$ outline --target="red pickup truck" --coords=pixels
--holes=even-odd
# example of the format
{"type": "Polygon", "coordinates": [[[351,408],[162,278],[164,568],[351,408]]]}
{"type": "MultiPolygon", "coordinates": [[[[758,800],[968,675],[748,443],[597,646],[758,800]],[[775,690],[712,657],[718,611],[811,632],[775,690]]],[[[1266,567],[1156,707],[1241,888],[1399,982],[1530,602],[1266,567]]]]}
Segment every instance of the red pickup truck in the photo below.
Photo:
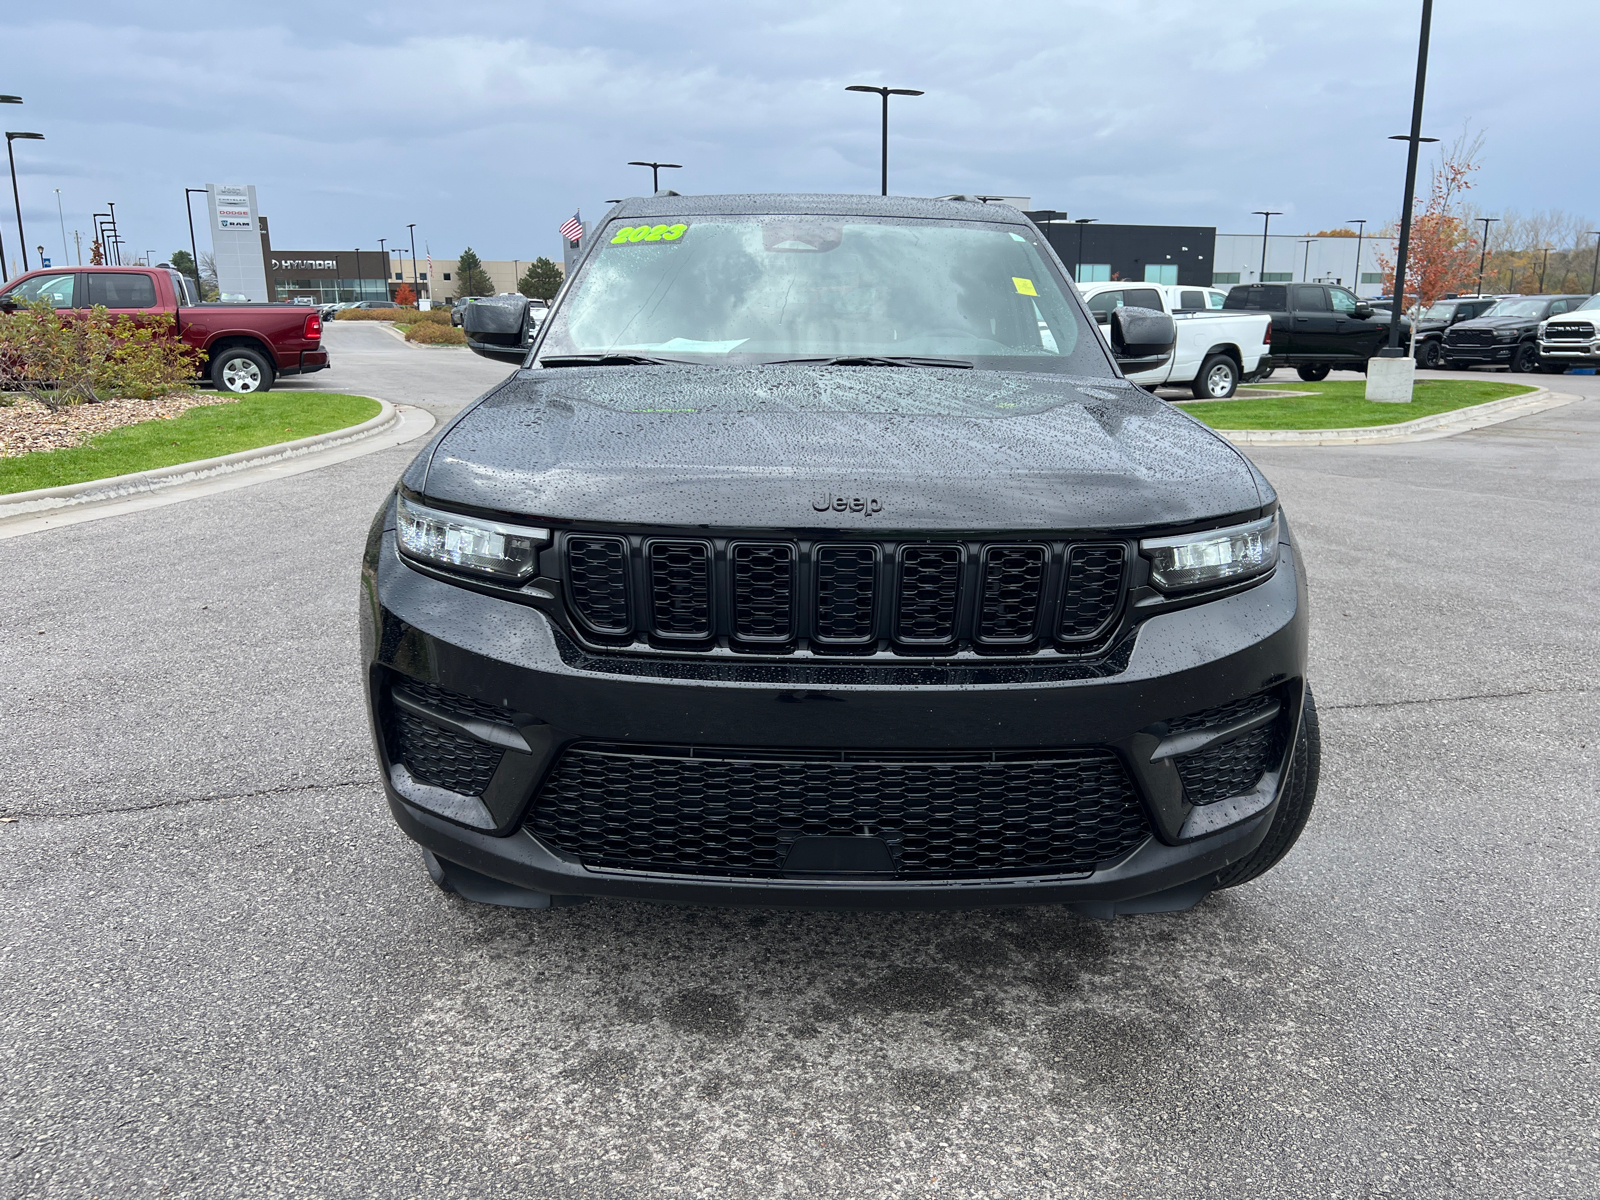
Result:
{"type": "Polygon", "coordinates": [[[269,390],[277,377],[324,370],[329,364],[328,354],[321,346],[322,324],[319,312],[301,305],[264,303],[238,304],[199,303],[194,281],[167,267],[79,267],[70,269],[42,269],[23,274],[0,291],[0,311],[9,312],[27,303],[43,301],[62,311],[103,305],[112,316],[165,314],[174,318],[174,328],[184,342],[206,353],[207,374],[218,389],[242,394],[269,390]]]}

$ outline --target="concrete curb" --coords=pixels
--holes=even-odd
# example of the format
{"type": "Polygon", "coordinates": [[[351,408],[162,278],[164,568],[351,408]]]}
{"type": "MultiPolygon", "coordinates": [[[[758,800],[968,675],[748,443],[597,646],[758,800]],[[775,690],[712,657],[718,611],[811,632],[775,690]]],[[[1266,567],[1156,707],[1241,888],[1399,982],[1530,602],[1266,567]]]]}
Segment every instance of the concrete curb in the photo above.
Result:
{"type": "Polygon", "coordinates": [[[360,424],[318,435],[201,460],[112,477],[0,496],[0,519],[72,504],[115,499],[129,494],[148,491],[320,449],[379,433],[398,423],[400,416],[393,405],[379,399],[380,413],[360,424]]]}
{"type": "Polygon", "coordinates": [[[0,497],[0,540],[62,526],[161,506],[305,472],[379,451],[418,438],[433,428],[436,419],[427,410],[380,401],[380,414],[362,424],[320,435],[210,459],[111,478],[0,497]]]}
{"type": "Polygon", "coordinates": [[[1394,425],[1320,430],[1241,430],[1215,429],[1217,433],[1237,446],[1292,445],[1358,445],[1400,443],[1436,439],[1498,424],[1566,405],[1581,399],[1578,395],[1555,393],[1541,387],[1529,393],[1424,417],[1394,425]]]}

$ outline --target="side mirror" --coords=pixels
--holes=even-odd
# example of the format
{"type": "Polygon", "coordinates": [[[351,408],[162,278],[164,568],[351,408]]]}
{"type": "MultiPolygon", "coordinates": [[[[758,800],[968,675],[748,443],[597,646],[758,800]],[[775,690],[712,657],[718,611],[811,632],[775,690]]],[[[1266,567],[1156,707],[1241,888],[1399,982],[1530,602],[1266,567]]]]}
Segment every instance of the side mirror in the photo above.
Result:
{"type": "Polygon", "coordinates": [[[1125,372],[1150,370],[1164,365],[1175,351],[1176,333],[1173,318],[1164,312],[1130,306],[1117,309],[1110,316],[1110,344],[1118,364],[1125,372]]]}
{"type": "Polygon", "coordinates": [[[15,301],[9,297],[4,298],[0,298],[0,311],[9,314],[14,313],[18,307],[15,301]]]}
{"type": "Polygon", "coordinates": [[[482,298],[466,306],[461,315],[461,325],[467,337],[469,349],[482,356],[495,360],[520,364],[526,355],[529,340],[528,303],[524,296],[482,298]]]}
{"type": "Polygon", "coordinates": [[[1358,304],[1353,311],[1353,316],[1358,319],[1363,320],[1371,319],[1374,315],[1375,310],[1370,306],[1363,304],[1358,304]]]}

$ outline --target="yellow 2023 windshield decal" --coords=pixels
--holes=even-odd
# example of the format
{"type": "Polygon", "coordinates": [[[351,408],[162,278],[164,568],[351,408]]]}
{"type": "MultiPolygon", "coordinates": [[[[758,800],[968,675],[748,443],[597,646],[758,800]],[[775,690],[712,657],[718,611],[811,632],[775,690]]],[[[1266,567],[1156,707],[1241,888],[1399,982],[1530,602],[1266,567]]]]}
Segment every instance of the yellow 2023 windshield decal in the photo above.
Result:
{"type": "Polygon", "coordinates": [[[672,242],[681,238],[689,226],[680,223],[669,225],[644,225],[619,228],[610,240],[610,244],[619,245],[642,242],[672,242]]]}

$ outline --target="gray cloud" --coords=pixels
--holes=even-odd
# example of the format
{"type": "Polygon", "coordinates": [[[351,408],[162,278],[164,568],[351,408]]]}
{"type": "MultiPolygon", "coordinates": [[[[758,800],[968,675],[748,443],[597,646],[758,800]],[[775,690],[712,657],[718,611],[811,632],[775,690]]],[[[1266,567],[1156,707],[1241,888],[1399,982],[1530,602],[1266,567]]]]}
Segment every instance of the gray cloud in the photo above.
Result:
{"type": "MultiPolygon", "coordinates": [[[[928,90],[893,109],[891,188],[913,194],[980,190],[1032,196],[1036,203],[1106,220],[1181,222],[1251,229],[1253,208],[1284,209],[1286,231],[1397,214],[1404,147],[1384,140],[1408,122],[1417,4],[1362,0],[1320,6],[1282,0],[1021,0],[1007,5],[702,3],[697,5],[426,3],[219,6],[188,2],[146,7],[131,24],[128,5],[89,0],[68,21],[11,6],[4,27],[11,89],[28,100],[6,117],[50,140],[17,147],[30,243],[60,249],[53,190],[61,186],[71,230],[113,198],[133,247],[165,253],[187,242],[180,189],[209,182],[256,182],[278,246],[315,249],[397,242],[410,220],[441,255],[470,243],[488,258],[557,252],[556,225],[578,207],[594,219],[606,198],[640,191],[649,178],[627,159],[659,157],[687,164],[670,182],[685,191],[875,190],[878,148],[876,99],[843,92],[846,82],[885,82],[928,90]]],[[[1589,36],[1549,37],[1550,30],[1593,31],[1589,0],[1550,0],[1538,21],[1492,0],[1453,0],[1436,11],[1427,126],[1446,137],[1468,119],[1489,131],[1477,202],[1489,207],[1585,209],[1596,190],[1593,161],[1573,154],[1544,116],[1588,77],[1589,36]]]]}

